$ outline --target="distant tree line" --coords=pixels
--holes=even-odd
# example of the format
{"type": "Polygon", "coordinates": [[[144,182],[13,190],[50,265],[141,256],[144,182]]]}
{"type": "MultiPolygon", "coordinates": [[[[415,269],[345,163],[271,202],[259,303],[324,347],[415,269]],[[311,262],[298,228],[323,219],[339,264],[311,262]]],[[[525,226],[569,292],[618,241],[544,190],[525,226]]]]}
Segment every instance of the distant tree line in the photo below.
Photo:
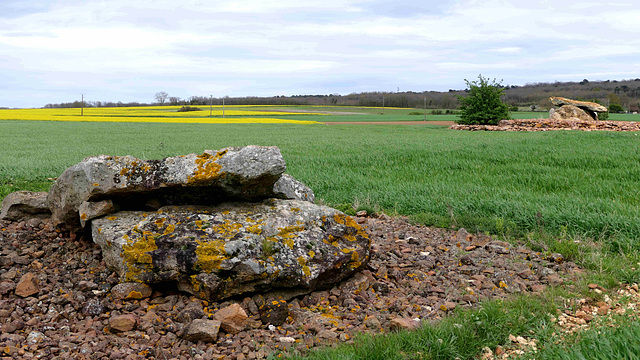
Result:
{"type": "MultiPolygon", "coordinates": [[[[126,103],[116,102],[86,101],[84,107],[146,106],[151,105],[222,105],[223,101],[227,105],[307,105],[388,107],[446,109],[458,109],[461,104],[458,96],[467,96],[469,89],[451,89],[446,92],[429,91],[423,92],[374,92],[354,93],[346,95],[333,94],[325,95],[304,95],[261,97],[236,97],[212,98],[208,96],[194,96],[184,99],[170,95],[163,91],[155,94],[155,102],[150,104],[133,102],[126,103]]],[[[509,105],[512,110],[519,108],[528,110],[547,111],[551,105],[548,99],[552,96],[560,96],[578,100],[595,101],[607,106],[615,105],[615,111],[640,111],[640,79],[595,81],[585,79],[579,82],[534,83],[521,86],[511,85],[503,85],[502,101],[509,105]]],[[[55,108],[78,107],[82,105],[79,100],[70,103],[48,104],[44,108],[55,108]]]]}

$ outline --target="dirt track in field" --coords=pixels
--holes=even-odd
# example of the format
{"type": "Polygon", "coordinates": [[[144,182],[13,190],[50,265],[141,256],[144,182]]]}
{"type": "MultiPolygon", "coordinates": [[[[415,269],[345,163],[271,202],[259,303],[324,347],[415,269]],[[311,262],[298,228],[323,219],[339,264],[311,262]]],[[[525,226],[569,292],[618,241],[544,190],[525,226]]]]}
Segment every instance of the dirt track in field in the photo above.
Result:
{"type": "Polygon", "coordinates": [[[456,124],[452,121],[393,121],[382,121],[380,122],[326,122],[323,124],[332,125],[354,124],[359,125],[435,125],[450,126],[456,124]]]}

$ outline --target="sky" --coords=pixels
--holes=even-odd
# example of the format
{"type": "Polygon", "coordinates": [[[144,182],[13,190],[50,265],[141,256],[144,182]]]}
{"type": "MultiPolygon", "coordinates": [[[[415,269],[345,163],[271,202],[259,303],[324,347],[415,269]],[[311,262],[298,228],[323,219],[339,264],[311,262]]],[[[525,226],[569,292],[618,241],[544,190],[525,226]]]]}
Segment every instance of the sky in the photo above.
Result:
{"type": "Polygon", "coordinates": [[[475,80],[479,74],[512,86],[541,82],[595,80],[620,80],[640,77],[640,9],[638,0],[601,1],[469,0],[448,1],[436,0],[237,0],[0,0],[0,107],[41,107],[49,103],[73,102],[83,95],[86,101],[154,102],[154,93],[161,91],[184,99],[193,96],[264,96],[314,94],[343,94],[374,91],[443,91],[466,88],[464,79],[475,80]]]}

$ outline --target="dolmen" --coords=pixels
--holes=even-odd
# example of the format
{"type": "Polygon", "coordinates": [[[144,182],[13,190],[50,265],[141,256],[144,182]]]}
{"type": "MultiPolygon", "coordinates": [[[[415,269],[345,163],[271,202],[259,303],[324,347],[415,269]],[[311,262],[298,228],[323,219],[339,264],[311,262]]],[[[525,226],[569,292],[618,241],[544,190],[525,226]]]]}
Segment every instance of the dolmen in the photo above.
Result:
{"type": "Polygon", "coordinates": [[[101,155],[87,158],[63,172],[54,183],[44,202],[42,193],[37,194],[39,208],[19,204],[16,199],[30,198],[28,192],[7,196],[2,206],[2,213],[10,214],[12,219],[19,219],[19,206],[38,216],[50,213],[52,223],[65,230],[86,233],[101,247],[104,261],[109,268],[117,273],[121,282],[152,284],[176,283],[178,288],[206,300],[215,301],[235,296],[259,293],[278,292],[296,296],[332,286],[364,268],[370,257],[370,241],[366,232],[350,217],[335,209],[315,204],[313,190],[285,173],[286,165],[278,147],[247,146],[227,148],[155,160],[144,160],[129,156],[115,156],[101,155]]]}
{"type": "Polygon", "coordinates": [[[607,108],[599,104],[592,102],[580,101],[569,99],[562,97],[550,97],[550,102],[554,105],[559,107],[559,109],[553,109],[550,112],[550,119],[558,121],[566,120],[579,121],[598,121],[598,113],[603,113],[608,111],[607,108]]]}

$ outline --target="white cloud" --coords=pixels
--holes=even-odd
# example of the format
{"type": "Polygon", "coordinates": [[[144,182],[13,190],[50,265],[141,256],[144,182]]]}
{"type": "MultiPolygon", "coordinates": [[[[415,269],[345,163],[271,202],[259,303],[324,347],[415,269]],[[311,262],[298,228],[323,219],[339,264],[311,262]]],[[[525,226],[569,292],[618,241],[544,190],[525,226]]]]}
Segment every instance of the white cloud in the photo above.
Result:
{"type": "Polygon", "coordinates": [[[523,48],[519,47],[503,47],[499,48],[495,48],[486,50],[486,52],[489,52],[503,54],[516,54],[521,52],[523,48]]]}
{"type": "MultiPolygon", "coordinates": [[[[261,0],[221,1],[194,0],[178,1],[160,0],[51,0],[44,4],[35,1],[32,14],[29,7],[6,13],[0,25],[1,67],[11,83],[17,83],[35,95],[41,84],[50,85],[50,91],[93,82],[123,96],[144,92],[152,93],[164,84],[174,92],[185,92],[184,96],[197,95],[201,89],[217,89],[242,94],[269,95],[300,91],[346,93],[383,87],[437,90],[460,87],[463,79],[478,73],[514,83],[513,78],[523,82],[555,81],[556,74],[572,74],[566,69],[580,69],[578,77],[590,78],[589,74],[623,73],[629,78],[640,49],[640,12],[632,1],[609,4],[583,1],[463,0],[448,3],[398,2],[383,0],[312,1],[308,0],[286,0],[269,2],[261,0]]],[[[20,100],[0,92],[0,106],[20,100]]]]}

